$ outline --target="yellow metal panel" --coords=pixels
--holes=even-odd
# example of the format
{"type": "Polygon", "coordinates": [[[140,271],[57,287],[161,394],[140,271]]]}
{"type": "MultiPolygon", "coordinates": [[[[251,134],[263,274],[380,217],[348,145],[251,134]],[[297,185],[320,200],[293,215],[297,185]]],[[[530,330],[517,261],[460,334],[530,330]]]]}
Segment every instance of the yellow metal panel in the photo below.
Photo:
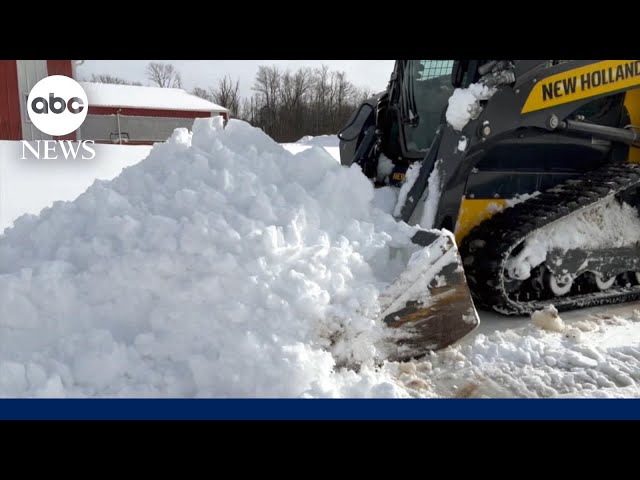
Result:
{"type": "MultiPolygon", "coordinates": [[[[624,104],[630,116],[631,124],[637,127],[640,127],[640,89],[634,89],[627,92],[625,96],[625,100],[624,104]]],[[[636,147],[630,147],[628,162],[635,163],[640,163],[640,148],[636,147]]]]}
{"type": "Polygon", "coordinates": [[[560,73],[540,80],[531,91],[522,109],[522,114],[547,108],[583,99],[640,85],[640,60],[607,60],[560,73]]]}
{"type": "Polygon", "coordinates": [[[458,220],[456,224],[455,232],[456,242],[459,244],[470,231],[476,226],[496,213],[504,209],[507,200],[501,199],[463,199],[460,209],[458,220]]]}

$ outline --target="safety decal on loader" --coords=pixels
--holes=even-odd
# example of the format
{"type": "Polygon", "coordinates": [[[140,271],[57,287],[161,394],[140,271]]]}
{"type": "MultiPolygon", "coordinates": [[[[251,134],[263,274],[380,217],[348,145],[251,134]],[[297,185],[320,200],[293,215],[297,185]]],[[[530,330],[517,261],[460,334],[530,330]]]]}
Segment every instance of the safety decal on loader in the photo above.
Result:
{"type": "Polygon", "coordinates": [[[540,81],[532,89],[520,113],[527,113],[599,95],[640,85],[640,60],[607,60],[587,66],[574,69],[551,76],[540,81]]]}

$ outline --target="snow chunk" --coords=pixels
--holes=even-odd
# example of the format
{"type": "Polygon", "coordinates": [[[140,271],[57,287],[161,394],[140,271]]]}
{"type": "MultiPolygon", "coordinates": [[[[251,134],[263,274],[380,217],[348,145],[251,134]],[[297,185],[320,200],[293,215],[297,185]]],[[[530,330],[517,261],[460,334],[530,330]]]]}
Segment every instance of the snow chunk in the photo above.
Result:
{"type": "Polygon", "coordinates": [[[379,156],[377,167],[377,181],[383,183],[388,183],[388,178],[393,171],[394,167],[393,161],[381,153],[379,156]]]}
{"type": "Polygon", "coordinates": [[[565,325],[562,319],[559,317],[557,309],[552,305],[547,305],[544,309],[534,312],[531,316],[532,323],[540,329],[559,332],[563,332],[565,329],[565,325]]]}
{"type": "Polygon", "coordinates": [[[577,343],[578,343],[582,342],[583,338],[583,336],[582,332],[580,328],[570,327],[571,328],[566,328],[565,332],[564,330],[565,337],[577,343]]]}
{"type": "Polygon", "coordinates": [[[482,110],[479,101],[488,100],[498,89],[481,84],[471,84],[468,88],[464,89],[456,88],[448,101],[448,107],[446,113],[446,120],[455,130],[460,131],[464,128],[469,121],[478,117],[482,110]]]}

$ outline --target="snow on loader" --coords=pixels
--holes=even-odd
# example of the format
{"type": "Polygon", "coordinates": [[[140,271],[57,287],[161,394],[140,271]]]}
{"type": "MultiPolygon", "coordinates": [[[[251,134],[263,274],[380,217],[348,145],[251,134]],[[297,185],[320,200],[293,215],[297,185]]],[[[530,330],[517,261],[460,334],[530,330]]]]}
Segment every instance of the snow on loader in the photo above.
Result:
{"type": "Polygon", "coordinates": [[[476,306],[511,315],[527,314],[551,304],[562,310],[640,299],[640,223],[638,216],[640,173],[640,60],[397,60],[386,90],[362,103],[339,134],[342,165],[358,164],[377,187],[388,185],[400,189],[397,219],[423,228],[413,239],[425,252],[382,295],[384,322],[402,332],[396,359],[416,357],[456,342],[479,324],[476,306]]]}

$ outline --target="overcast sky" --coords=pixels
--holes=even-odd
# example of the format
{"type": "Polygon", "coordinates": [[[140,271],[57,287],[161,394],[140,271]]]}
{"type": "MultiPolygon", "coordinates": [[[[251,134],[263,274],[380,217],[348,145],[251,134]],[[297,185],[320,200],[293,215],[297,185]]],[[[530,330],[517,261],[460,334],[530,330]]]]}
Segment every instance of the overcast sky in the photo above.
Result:
{"type": "MultiPolygon", "coordinates": [[[[386,86],[393,68],[393,60],[153,60],[160,62],[171,63],[181,72],[184,89],[190,90],[197,85],[204,88],[216,84],[218,79],[229,73],[233,79],[239,78],[240,82],[240,91],[243,96],[248,96],[252,94],[251,88],[259,65],[276,65],[293,70],[303,66],[316,67],[326,63],[332,70],[340,70],[345,71],[350,81],[360,87],[368,87],[375,92],[383,90],[386,86]]],[[[149,83],[145,76],[145,66],[152,60],[85,60],[83,64],[77,67],[77,76],[80,80],[87,79],[94,73],[106,73],[132,81],[139,81],[145,84],[149,83]]]]}

